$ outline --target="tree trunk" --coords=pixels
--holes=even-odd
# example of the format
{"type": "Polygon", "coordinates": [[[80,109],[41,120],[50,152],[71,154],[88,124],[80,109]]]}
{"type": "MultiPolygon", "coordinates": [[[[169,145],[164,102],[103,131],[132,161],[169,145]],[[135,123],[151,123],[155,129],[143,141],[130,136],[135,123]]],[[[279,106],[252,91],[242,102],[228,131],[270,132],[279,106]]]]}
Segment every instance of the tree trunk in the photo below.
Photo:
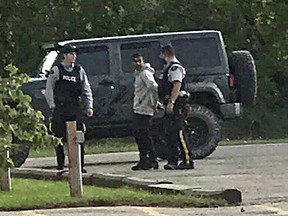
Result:
{"type": "Polygon", "coordinates": [[[7,165],[6,160],[9,159],[9,151],[6,149],[5,148],[2,154],[3,154],[3,161],[0,172],[1,180],[1,191],[10,191],[11,189],[11,179],[10,168],[7,168],[6,165],[7,165]]]}

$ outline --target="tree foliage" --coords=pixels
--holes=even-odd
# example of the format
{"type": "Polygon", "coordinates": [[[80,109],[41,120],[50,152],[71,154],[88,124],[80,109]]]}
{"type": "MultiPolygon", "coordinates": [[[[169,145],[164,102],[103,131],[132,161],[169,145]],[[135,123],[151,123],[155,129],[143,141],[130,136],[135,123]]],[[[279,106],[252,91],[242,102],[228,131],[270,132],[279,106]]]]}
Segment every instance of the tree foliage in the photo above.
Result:
{"type": "MultiPolygon", "coordinates": [[[[48,1],[40,0],[1,0],[0,7],[1,26],[0,31],[2,38],[0,42],[0,53],[1,65],[12,63],[18,66],[21,71],[29,72],[36,68],[41,56],[41,52],[38,48],[42,43],[67,39],[147,33],[154,32],[212,29],[220,30],[224,36],[228,51],[239,49],[246,49],[251,51],[256,61],[258,72],[258,101],[256,107],[250,111],[251,118],[261,119],[264,114],[276,112],[285,108],[288,97],[288,77],[287,72],[288,48],[288,27],[286,19],[286,13],[288,5],[285,0],[198,0],[191,1],[187,0],[145,0],[141,1],[115,0],[52,0],[48,1]],[[260,109],[264,112],[258,112],[252,111],[260,109]]],[[[3,69],[0,74],[6,73],[3,69]]],[[[278,124],[283,126],[284,122],[278,124]]]]}
{"type": "MultiPolygon", "coordinates": [[[[32,143],[35,148],[40,147],[46,145],[57,145],[60,141],[59,139],[52,136],[48,135],[48,131],[45,125],[40,121],[44,120],[44,117],[40,111],[36,111],[32,108],[30,104],[31,100],[30,96],[23,94],[20,88],[23,83],[29,81],[29,78],[27,74],[19,73],[18,69],[14,65],[8,64],[4,69],[7,73],[7,77],[0,77],[0,148],[0,153],[6,148],[13,148],[13,144],[15,139],[28,141],[32,143]]],[[[2,153],[0,156],[0,164],[3,162],[2,153]]],[[[11,165],[11,161],[6,161],[11,165]]]]}

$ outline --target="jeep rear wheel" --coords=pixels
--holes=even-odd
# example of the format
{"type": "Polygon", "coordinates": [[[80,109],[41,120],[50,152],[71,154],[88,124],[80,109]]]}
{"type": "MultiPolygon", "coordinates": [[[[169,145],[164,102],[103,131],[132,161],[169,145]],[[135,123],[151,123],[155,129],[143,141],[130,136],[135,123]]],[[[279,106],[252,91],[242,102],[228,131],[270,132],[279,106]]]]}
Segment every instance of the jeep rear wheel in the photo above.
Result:
{"type": "Polygon", "coordinates": [[[254,60],[252,56],[249,51],[243,50],[239,51],[233,51],[229,57],[229,68],[235,79],[235,88],[239,90],[238,93],[238,100],[244,104],[242,105],[249,105],[253,104],[256,98],[257,90],[257,86],[256,69],[254,60]]]}
{"type": "Polygon", "coordinates": [[[19,167],[24,163],[27,158],[28,157],[31,145],[31,143],[27,141],[21,141],[17,140],[15,141],[14,141],[12,150],[11,151],[10,156],[13,162],[15,167],[19,167]]]}
{"type": "Polygon", "coordinates": [[[207,108],[203,106],[197,105],[188,105],[184,107],[186,116],[185,121],[184,135],[188,146],[192,151],[192,157],[195,159],[202,159],[206,157],[212,153],[216,148],[221,138],[221,127],[218,119],[214,113],[207,108]]]}

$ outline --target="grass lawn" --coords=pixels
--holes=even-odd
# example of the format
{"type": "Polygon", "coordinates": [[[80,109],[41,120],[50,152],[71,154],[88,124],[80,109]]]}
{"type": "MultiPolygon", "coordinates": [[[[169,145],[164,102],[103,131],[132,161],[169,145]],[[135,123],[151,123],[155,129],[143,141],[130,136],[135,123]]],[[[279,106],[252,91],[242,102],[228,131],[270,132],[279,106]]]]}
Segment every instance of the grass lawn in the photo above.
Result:
{"type": "Polygon", "coordinates": [[[213,207],[226,205],[225,200],[220,200],[202,197],[197,197],[178,195],[153,194],[146,191],[129,188],[119,188],[117,189],[103,188],[91,186],[83,186],[83,198],[71,198],[70,195],[68,182],[60,181],[49,181],[25,179],[12,179],[12,191],[8,192],[0,192],[0,211],[45,208],[67,207],[86,206],[114,206],[118,205],[141,206],[151,206],[174,207],[213,207]]]}
{"type": "MultiPolygon", "coordinates": [[[[133,137],[129,137],[127,138],[111,138],[95,140],[89,140],[85,142],[85,153],[88,154],[110,153],[113,152],[122,152],[137,151],[137,147],[133,137]]],[[[32,149],[29,154],[29,157],[54,157],[55,155],[55,151],[53,147],[48,147],[42,149],[34,150],[32,149]]]]}
{"type": "MultiPolygon", "coordinates": [[[[97,140],[88,140],[85,144],[85,150],[86,154],[111,153],[109,152],[120,152],[137,151],[137,147],[135,143],[134,138],[130,137],[126,138],[113,138],[115,139],[110,138],[97,140]]],[[[276,139],[266,140],[262,139],[254,140],[247,140],[241,139],[243,140],[224,140],[220,141],[219,146],[234,145],[260,144],[275,143],[288,143],[288,139],[276,139]]],[[[29,157],[54,157],[55,155],[55,151],[53,147],[48,147],[46,148],[37,150],[33,150],[33,148],[30,152],[29,157]]]]}

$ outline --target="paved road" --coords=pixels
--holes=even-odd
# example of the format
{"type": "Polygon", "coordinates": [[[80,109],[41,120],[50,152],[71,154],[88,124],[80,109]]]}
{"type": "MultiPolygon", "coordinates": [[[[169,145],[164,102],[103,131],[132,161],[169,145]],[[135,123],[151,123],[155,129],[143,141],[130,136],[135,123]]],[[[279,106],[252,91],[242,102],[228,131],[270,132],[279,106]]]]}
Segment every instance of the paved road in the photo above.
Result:
{"type": "MultiPolygon", "coordinates": [[[[90,164],[86,167],[89,173],[97,172],[119,174],[147,179],[171,181],[175,184],[182,184],[197,188],[201,188],[205,190],[219,190],[231,188],[237,188],[242,192],[243,202],[243,206],[239,207],[210,209],[181,209],[181,214],[186,211],[191,213],[185,215],[203,215],[238,215],[242,207],[246,210],[243,214],[256,215],[288,215],[288,174],[287,170],[288,160],[288,144],[272,144],[270,145],[256,145],[234,146],[219,147],[212,155],[205,159],[196,161],[196,169],[185,171],[169,171],[163,170],[164,161],[162,162],[159,170],[134,172],[129,169],[134,163],[126,163],[137,160],[137,153],[121,153],[115,154],[93,155],[88,156],[86,161],[90,164]],[[105,162],[123,162],[112,164],[102,164],[105,162]]],[[[120,208],[109,208],[106,210],[101,210],[98,215],[102,211],[103,215],[114,215],[112,211],[119,211],[117,215],[133,215],[136,210],[138,216],[147,215],[157,216],[174,215],[172,209],[151,209],[157,213],[145,213],[145,210],[134,207],[122,207],[120,208]],[[125,210],[133,213],[125,214],[125,210]]],[[[55,164],[55,158],[41,159],[41,165],[46,166],[55,164]]],[[[39,160],[30,159],[24,166],[35,166],[40,164],[39,160]]],[[[89,213],[90,209],[87,214],[81,213],[81,215],[96,215],[95,213],[89,213]]]]}
{"type": "Polygon", "coordinates": [[[269,215],[273,216],[282,215],[288,215],[288,204],[279,203],[277,204],[270,204],[249,206],[245,206],[218,208],[167,208],[145,207],[124,206],[118,207],[102,207],[80,208],[61,209],[41,210],[26,211],[16,212],[0,212],[0,216],[80,216],[78,215],[85,216],[145,216],[193,216],[233,216],[237,215],[250,216],[258,216],[269,215]]]}

